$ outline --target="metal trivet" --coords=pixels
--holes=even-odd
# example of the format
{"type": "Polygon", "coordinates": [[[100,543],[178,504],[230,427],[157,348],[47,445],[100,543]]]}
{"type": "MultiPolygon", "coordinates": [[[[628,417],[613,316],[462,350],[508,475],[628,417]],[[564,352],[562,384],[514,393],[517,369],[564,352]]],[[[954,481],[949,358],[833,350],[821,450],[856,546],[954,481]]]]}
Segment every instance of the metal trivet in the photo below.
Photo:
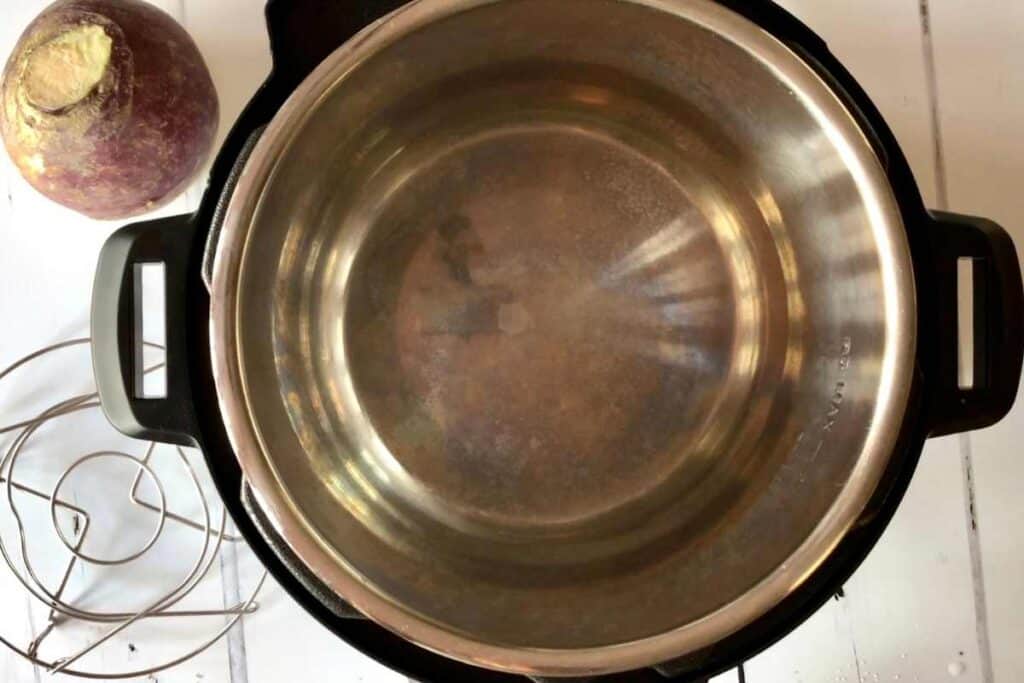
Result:
{"type": "MultiPolygon", "coordinates": [[[[154,466],[158,445],[151,442],[141,457],[120,451],[94,451],[78,456],[58,473],[50,488],[28,485],[24,477],[39,471],[29,471],[25,454],[47,441],[36,433],[47,424],[101,407],[96,393],[75,396],[54,404],[35,417],[0,427],[0,435],[17,433],[0,460],[0,515],[10,514],[17,530],[15,539],[5,538],[0,528],[0,554],[19,584],[49,611],[46,625],[26,646],[20,647],[0,633],[0,642],[30,662],[51,672],[93,679],[123,679],[149,676],[191,660],[227,634],[243,616],[259,609],[255,599],[267,576],[263,571],[248,597],[229,607],[194,609],[181,603],[209,578],[209,571],[226,543],[246,547],[241,537],[227,533],[228,517],[224,508],[216,521],[196,471],[183,448],[172,451],[189,482],[202,513],[198,521],[172,511],[176,501],[184,503],[184,493],[170,494],[154,466]],[[121,557],[106,557],[84,551],[92,524],[88,511],[63,495],[66,482],[75,473],[104,459],[126,462],[137,470],[128,491],[111,491],[109,495],[127,495],[131,505],[156,519],[155,530],[142,549],[121,557]],[[69,582],[75,569],[91,568],[89,590],[77,591],[82,596],[96,593],[104,578],[91,575],[109,568],[128,567],[152,550],[169,524],[201,534],[204,542],[182,579],[137,610],[104,610],[82,604],[86,601],[67,598],[69,582]],[[146,622],[220,617],[224,619],[201,644],[163,663],[127,672],[89,671],[74,667],[83,657],[115,642],[114,637],[146,622]],[[32,550],[43,529],[27,530],[22,505],[29,502],[49,508],[50,528],[68,555],[58,582],[42,581],[32,550]],[[70,630],[84,624],[92,626],[82,630],[91,635],[84,646],[74,646],[67,655],[43,657],[43,643],[59,630],[70,630]],[[145,500],[139,489],[145,479],[156,491],[157,502],[145,500]],[[70,515],[74,523],[70,533],[59,523],[61,514],[70,515]]],[[[50,346],[26,356],[0,373],[0,384],[16,370],[63,349],[90,345],[86,337],[50,346]]],[[[162,363],[146,368],[147,373],[161,369],[162,363]]],[[[45,557],[53,559],[53,550],[45,557]]]]}

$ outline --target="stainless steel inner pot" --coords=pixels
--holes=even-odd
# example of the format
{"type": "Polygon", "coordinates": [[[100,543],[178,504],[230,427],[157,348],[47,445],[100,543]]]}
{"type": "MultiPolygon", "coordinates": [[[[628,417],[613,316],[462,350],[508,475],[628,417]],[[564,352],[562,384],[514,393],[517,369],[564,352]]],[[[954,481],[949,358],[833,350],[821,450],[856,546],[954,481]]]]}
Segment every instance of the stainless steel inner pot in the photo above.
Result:
{"type": "Polygon", "coordinates": [[[335,53],[297,91],[263,135],[231,200],[215,262],[211,335],[220,405],[246,478],[283,540],[331,589],[375,620],[433,651],[489,668],[546,675],[606,673],[647,666],[707,647],[755,620],[800,586],[851,528],[879,481],[906,410],[915,344],[915,296],[909,252],[899,210],[877,157],[850,113],[806,63],[758,26],[707,0],[419,0],[375,25],[335,53]]]}

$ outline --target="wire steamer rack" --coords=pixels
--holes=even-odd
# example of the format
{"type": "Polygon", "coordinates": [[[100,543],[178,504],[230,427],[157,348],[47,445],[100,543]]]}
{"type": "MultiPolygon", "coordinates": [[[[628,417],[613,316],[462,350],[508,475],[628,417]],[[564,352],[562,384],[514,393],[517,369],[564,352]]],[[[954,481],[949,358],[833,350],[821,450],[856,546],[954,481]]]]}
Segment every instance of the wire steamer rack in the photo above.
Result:
{"type": "MultiPolygon", "coordinates": [[[[260,569],[243,592],[237,580],[238,557],[248,549],[241,537],[231,532],[226,510],[203,483],[204,468],[191,462],[198,456],[181,448],[127,441],[105,426],[96,392],[68,396],[30,417],[11,421],[0,411],[0,553],[10,574],[0,586],[0,603],[17,604],[2,593],[23,590],[32,609],[44,611],[45,621],[22,641],[0,632],[0,642],[31,663],[52,673],[102,680],[146,677],[187,662],[215,644],[260,607],[256,600],[267,574],[260,569]],[[67,447],[69,442],[85,447],[83,419],[104,428],[103,438],[125,444],[117,449],[67,447]],[[122,514],[99,519],[82,500],[120,501],[122,514]],[[221,590],[215,566],[235,572],[231,590],[221,590]],[[158,652],[153,661],[134,655],[145,650],[158,652]],[[126,551],[124,539],[139,539],[126,551]],[[129,639],[130,657],[121,649],[129,639]],[[115,466],[122,477],[110,474],[115,466]]],[[[39,379],[42,365],[59,363],[60,377],[47,387],[67,386],[67,354],[89,349],[90,340],[84,337],[42,348],[0,371],[0,397],[12,395],[13,377],[39,379]]],[[[155,361],[146,368],[147,374],[161,370],[163,364],[155,361]]],[[[148,343],[149,351],[158,352],[162,347],[148,343]]]]}

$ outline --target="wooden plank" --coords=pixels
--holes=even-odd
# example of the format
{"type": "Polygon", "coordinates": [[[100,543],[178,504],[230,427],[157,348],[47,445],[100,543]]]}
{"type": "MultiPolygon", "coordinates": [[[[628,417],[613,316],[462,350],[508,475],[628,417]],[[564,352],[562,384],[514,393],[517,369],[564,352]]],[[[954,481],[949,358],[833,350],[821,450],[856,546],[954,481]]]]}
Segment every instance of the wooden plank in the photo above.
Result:
{"type": "MultiPolygon", "coordinates": [[[[939,109],[950,209],[985,216],[1000,222],[1015,238],[1019,255],[1024,253],[1024,206],[1020,198],[1020,184],[1024,174],[1024,138],[1021,134],[1021,123],[1024,119],[1024,55],[1019,38],[1024,30],[1024,5],[1013,0],[991,0],[981,3],[962,0],[930,2],[939,109]]],[[[1024,680],[1024,611],[1020,607],[1024,602],[1024,534],[1024,506],[1021,502],[1019,482],[1024,478],[1024,460],[1021,445],[1024,440],[1024,401],[1018,400],[1016,407],[999,426],[973,434],[964,444],[973,465],[977,537],[983,582],[979,587],[979,599],[984,596],[988,619],[988,638],[992,656],[992,680],[998,681],[1024,680]]]]}
{"type": "Polygon", "coordinates": [[[218,146],[240,113],[269,73],[271,65],[268,39],[264,17],[265,0],[171,0],[181,4],[186,26],[199,47],[212,73],[221,103],[221,119],[218,136],[218,146]]]}
{"type": "Polygon", "coordinates": [[[259,613],[246,621],[245,628],[249,683],[280,683],[284,681],[325,681],[334,680],[356,683],[406,683],[407,679],[356,651],[317,623],[283,592],[277,585],[270,581],[262,599],[259,613]]]}
{"type": "MultiPolygon", "coordinates": [[[[109,228],[97,228],[85,219],[42,198],[18,174],[6,156],[2,155],[7,188],[6,196],[7,214],[0,228],[0,308],[9,328],[19,332],[0,336],[0,366],[57,338],[81,335],[87,326],[88,299],[95,256],[109,228]],[[44,268],[54,275],[42,278],[44,268]]],[[[5,603],[19,606],[0,615],[0,632],[13,634],[17,643],[24,647],[27,643],[26,637],[42,625],[45,612],[26,598],[17,584],[7,583],[2,594],[5,603]]],[[[4,3],[0,39],[0,53],[6,56],[26,25],[47,3],[40,0],[16,0],[4,3]]],[[[22,660],[12,656],[5,679],[16,683],[38,680],[39,672],[22,660]]],[[[11,379],[0,394],[0,415],[11,415],[13,407],[22,408],[23,391],[12,391],[11,379]]],[[[79,360],[86,368],[87,357],[79,360]]]]}
{"type": "Polygon", "coordinates": [[[984,653],[980,652],[973,599],[973,588],[958,437],[951,437],[930,442],[903,504],[877,548],[846,587],[848,607],[862,674],[886,680],[941,680],[950,667],[960,672],[960,681],[986,681],[984,653]]]}
{"type": "Polygon", "coordinates": [[[832,51],[859,82],[882,112],[909,160],[918,183],[928,201],[935,201],[935,176],[932,132],[928,122],[928,100],[919,17],[916,1],[869,0],[853,3],[836,0],[780,0],[780,4],[806,23],[826,41],[832,51]]]}
{"type": "Polygon", "coordinates": [[[848,607],[835,601],[831,601],[791,634],[763,653],[746,664],[747,680],[751,683],[818,683],[822,681],[833,681],[837,683],[860,683],[858,668],[860,664],[853,637],[851,620],[848,607]]]}
{"type": "MultiPolygon", "coordinates": [[[[107,236],[125,221],[93,222],[53,203],[36,193],[18,174],[5,155],[0,155],[4,182],[0,220],[0,305],[7,329],[18,333],[0,335],[0,367],[47,343],[87,334],[91,291],[97,255],[107,236]]],[[[123,671],[180,655],[198,641],[197,633],[216,631],[218,616],[179,632],[173,629],[153,629],[150,624],[133,628],[81,663],[95,670],[123,671]]],[[[40,377],[33,374],[20,375],[6,383],[0,395],[0,424],[10,415],[19,415],[65,396],[54,397],[54,390],[74,392],[90,386],[91,364],[87,351],[69,353],[40,377]]],[[[5,609],[0,616],[0,633],[13,634],[22,647],[28,642],[30,631],[45,625],[45,610],[23,598],[18,586],[0,582],[0,601],[9,606],[25,605],[25,609],[5,609]]],[[[156,676],[165,683],[194,683],[201,677],[218,682],[227,679],[226,645],[220,644],[174,671],[156,676]]],[[[5,57],[28,22],[51,2],[47,0],[5,0],[0,10],[0,56],[5,57]]],[[[55,446],[66,438],[65,451],[83,447],[84,443],[108,444],[129,450],[140,446],[112,434],[99,417],[82,431],[53,437],[55,446]]],[[[0,656],[0,679],[12,683],[37,682],[44,673],[5,651],[0,656]]],[[[185,605],[195,608],[220,607],[223,597],[215,565],[212,580],[207,579],[185,605]]],[[[140,581],[166,564],[160,558],[182,553],[182,545],[175,543],[177,549],[157,544],[153,561],[134,579],[140,581]]],[[[63,630],[54,633],[50,642],[69,648],[87,643],[91,633],[63,630]]],[[[152,216],[185,213],[192,207],[186,194],[152,216]]],[[[181,18],[178,0],[163,0],[153,3],[181,18]]],[[[88,492],[71,487],[70,493],[87,497],[88,492]]],[[[64,553],[54,553],[63,562],[64,553]]]]}
{"type": "MultiPolygon", "coordinates": [[[[21,589],[12,575],[0,566],[0,603],[7,607],[0,612],[0,636],[14,643],[29,642],[32,638],[28,617],[31,613],[31,607],[22,596],[21,589]]],[[[0,169],[0,242],[5,246],[7,234],[13,222],[13,194],[11,174],[14,168],[5,158],[0,169]]],[[[27,680],[26,673],[31,677],[31,668],[17,654],[0,644],[0,680],[16,683],[27,680]]],[[[11,45],[17,36],[9,22],[0,21],[0,47],[11,45]]],[[[12,524],[0,524],[0,531],[6,539],[11,537],[12,524]]],[[[5,271],[5,249],[0,249],[0,272],[5,271]]],[[[10,439],[0,436],[0,448],[5,453],[10,439]]],[[[0,286],[7,284],[4,280],[0,280],[0,286]]],[[[1,407],[0,415],[4,415],[1,407]]]]}
{"type": "MultiPolygon", "coordinates": [[[[220,103],[220,121],[214,150],[218,149],[240,113],[269,73],[271,65],[269,45],[264,17],[265,0],[220,0],[213,2],[206,0],[168,0],[177,4],[184,23],[201,51],[213,77],[220,103]],[[230,25],[229,32],[223,29],[230,25]]],[[[189,189],[186,196],[190,202],[197,205],[205,188],[205,183],[198,183],[189,189]]],[[[213,159],[214,152],[200,176],[204,178],[213,159]]]]}
{"type": "Polygon", "coordinates": [[[740,678],[739,670],[733,670],[733,671],[723,674],[710,680],[709,683],[745,683],[740,678]]]}
{"type": "MultiPolygon", "coordinates": [[[[203,0],[173,0],[178,8],[178,15],[196,42],[210,69],[218,92],[221,114],[215,150],[219,148],[237,117],[270,71],[269,46],[263,16],[264,1],[260,0],[223,0],[213,3],[203,0]]],[[[269,642],[260,639],[261,625],[275,620],[265,605],[274,605],[277,600],[265,594],[274,589],[267,585],[261,598],[264,608],[251,618],[239,624],[229,632],[224,643],[228,659],[226,677],[233,683],[248,683],[253,677],[254,665],[251,660],[255,657],[259,666],[260,650],[269,646],[269,642]]],[[[244,556],[229,547],[222,558],[222,588],[226,603],[241,598],[257,579],[261,567],[245,573],[239,563],[244,556]]],[[[197,184],[188,193],[189,201],[197,205],[206,186],[197,184]]],[[[303,622],[309,618],[301,614],[303,622]]]]}
{"type": "MultiPolygon", "coordinates": [[[[260,608],[256,614],[245,619],[245,640],[248,683],[279,683],[283,681],[342,681],[354,683],[407,683],[405,678],[356,651],[321,626],[284,592],[272,578],[268,578],[266,585],[259,598],[260,608]]],[[[238,569],[241,585],[252,585],[265,571],[251,555],[244,555],[238,569]]]]}

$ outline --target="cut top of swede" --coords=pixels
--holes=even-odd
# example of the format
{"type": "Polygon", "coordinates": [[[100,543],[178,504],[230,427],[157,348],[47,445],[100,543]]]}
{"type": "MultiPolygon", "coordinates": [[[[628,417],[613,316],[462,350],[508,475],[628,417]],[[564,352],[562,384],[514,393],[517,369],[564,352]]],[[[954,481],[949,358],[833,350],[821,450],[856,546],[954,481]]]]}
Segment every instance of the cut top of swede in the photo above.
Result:
{"type": "Polygon", "coordinates": [[[114,43],[101,26],[86,24],[74,27],[32,50],[27,59],[22,84],[26,98],[31,105],[43,111],[54,113],[78,103],[90,95],[103,78],[110,63],[114,43]]]}

